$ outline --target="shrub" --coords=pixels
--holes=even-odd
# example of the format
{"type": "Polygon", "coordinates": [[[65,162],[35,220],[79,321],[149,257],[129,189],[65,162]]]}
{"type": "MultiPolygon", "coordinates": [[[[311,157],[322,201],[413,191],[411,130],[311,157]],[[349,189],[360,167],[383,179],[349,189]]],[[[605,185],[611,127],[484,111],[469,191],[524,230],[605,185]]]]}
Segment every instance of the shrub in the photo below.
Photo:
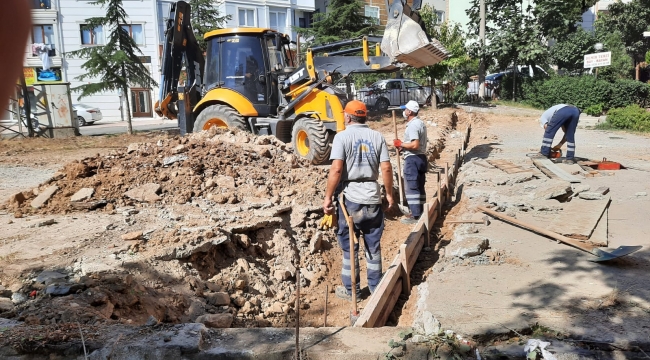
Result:
{"type": "MultiPolygon", "coordinates": [[[[524,102],[535,107],[545,109],[557,104],[565,103],[574,105],[583,110],[593,106],[601,105],[603,110],[624,107],[634,104],[645,106],[650,93],[650,85],[632,80],[618,80],[614,82],[598,79],[593,76],[556,76],[545,79],[529,79],[518,80],[517,95],[524,102]]],[[[510,82],[510,89],[503,88],[511,96],[512,83],[510,82]]]]}
{"type": "Polygon", "coordinates": [[[601,116],[603,112],[603,104],[595,104],[597,105],[592,105],[586,108],[583,112],[591,116],[601,116]]]}
{"type": "Polygon", "coordinates": [[[650,113],[636,104],[621,108],[611,109],[607,115],[607,122],[612,128],[640,131],[650,131],[650,113]]]}

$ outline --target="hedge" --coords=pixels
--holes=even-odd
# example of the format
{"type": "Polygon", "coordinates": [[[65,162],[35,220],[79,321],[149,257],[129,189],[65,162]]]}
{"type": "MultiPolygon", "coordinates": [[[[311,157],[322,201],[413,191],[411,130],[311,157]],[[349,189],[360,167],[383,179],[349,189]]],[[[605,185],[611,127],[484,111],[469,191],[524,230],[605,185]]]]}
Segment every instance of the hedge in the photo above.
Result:
{"type": "MultiPolygon", "coordinates": [[[[516,90],[518,100],[541,109],[545,109],[557,104],[565,103],[572,104],[583,110],[591,107],[602,106],[603,110],[625,107],[634,104],[645,106],[650,94],[650,85],[635,80],[618,80],[613,83],[587,75],[585,76],[558,76],[542,79],[535,79],[518,77],[516,90]]],[[[512,76],[507,76],[501,84],[501,99],[512,99],[512,76]]]]}
{"type": "Polygon", "coordinates": [[[607,124],[614,128],[641,131],[650,131],[650,112],[649,112],[635,104],[634,105],[630,105],[623,108],[611,109],[607,115],[607,124]]]}

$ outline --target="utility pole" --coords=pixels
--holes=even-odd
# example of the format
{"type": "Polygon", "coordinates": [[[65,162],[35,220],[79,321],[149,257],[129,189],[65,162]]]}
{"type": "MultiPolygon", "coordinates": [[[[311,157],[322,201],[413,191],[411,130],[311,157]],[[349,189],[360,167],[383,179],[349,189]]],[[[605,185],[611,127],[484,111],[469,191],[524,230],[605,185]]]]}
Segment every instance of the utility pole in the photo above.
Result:
{"type": "Polygon", "coordinates": [[[479,101],[483,101],[485,96],[485,72],[486,70],[484,53],[485,49],[485,38],[486,16],[485,0],[480,0],[480,25],[479,32],[481,51],[481,56],[479,66],[478,80],[479,82],[479,93],[478,95],[479,101]]]}

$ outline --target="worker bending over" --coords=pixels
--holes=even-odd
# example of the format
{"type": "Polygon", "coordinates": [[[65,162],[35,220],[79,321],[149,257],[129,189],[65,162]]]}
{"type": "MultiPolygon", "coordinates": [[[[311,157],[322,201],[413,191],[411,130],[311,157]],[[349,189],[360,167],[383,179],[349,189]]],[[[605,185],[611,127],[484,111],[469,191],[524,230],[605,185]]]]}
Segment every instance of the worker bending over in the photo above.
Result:
{"type": "Polygon", "coordinates": [[[572,105],[558,104],[545,111],[540,118],[540,124],[545,130],[544,136],[540,153],[542,156],[549,157],[552,150],[559,151],[564,143],[567,143],[566,163],[574,163],[575,149],[575,133],[578,123],[580,114],[580,110],[576,107],[572,105]],[[561,127],[565,134],[559,144],[551,148],[555,135],[561,127]]]}
{"type": "Polygon", "coordinates": [[[426,175],[428,164],[426,156],[427,138],[427,130],[424,122],[417,117],[419,110],[419,104],[415,101],[409,101],[406,105],[402,106],[404,119],[408,120],[403,143],[400,139],[394,139],[394,146],[400,149],[404,157],[404,178],[406,183],[405,190],[405,194],[407,202],[411,211],[411,216],[400,220],[405,224],[416,224],[423,211],[423,205],[426,201],[425,186],[426,175]]]}
{"type": "MultiPolygon", "coordinates": [[[[373,293],[382,276],[382,266],[380,241],[384,228],[384,216],[378,179],[380,170],[385,188],[392,189],[392,170],[385,140],[379,132],[372,130],[366,125],[367,111],[364,103],[354,100],[347,104],[344,111],[346,129],[334,137],[330,159],[332,160],[323,207],[325,214],[334,214],[333,196],[343,191],[345,207],[353,220],[355,233],[358,239],[360,233],[364,234],[365,253],[367,264],[367,278],[370,292],[373,293]]],[[[352,291],[351,284],[350,231],[339,202],[338,207],[338,242],[343,251],[342,279],[343,285],[336,288],[335,294],[342,299],[351,300],[352,291]]],[[[359,300],[360,285],[358,256],[354,260],[357,300],[359,300]]],[[[394,205],[392,190],[387,192],[386,197],[390,208],[394,205]]],[[[355,246],[355,254],[358,254],[358,242],[355,246]]]]}

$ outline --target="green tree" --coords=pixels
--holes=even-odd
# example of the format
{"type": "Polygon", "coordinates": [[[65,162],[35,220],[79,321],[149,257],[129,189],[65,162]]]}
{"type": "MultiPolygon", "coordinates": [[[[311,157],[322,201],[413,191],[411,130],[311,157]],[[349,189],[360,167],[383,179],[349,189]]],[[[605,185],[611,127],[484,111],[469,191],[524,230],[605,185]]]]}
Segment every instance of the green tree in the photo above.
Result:
{"type": "Polygon", "coordinates": [[[588,32],[582,29],[578,29],[561,40],[551,48],[551,59],[559,68],[572,73],[580,73],[583,71],[584,55],[594,52],[594,45],[597,41],[593,33],[588,32]]]}
{"type": "Polygon", "coordinates": [[[597,2],[597,0],[536,0],[535,5],[533,9],[533,13],[543,35],[548,38],[562,39],[568,34],[576,32],[579,28],[578,24],[581,20],[582,14],[597,2]]]}
{"type": "Polygon", "coordinates": [[[87,72],[75,78],[80,81],[89,81],[91,82],[72,89],[73,91],[80,92],[78,99],[108,91],[121,90],[126,97],[128,128],[128,133],[133,134],[130,109],[128,98],[130,84],[135,84],[139,87],[151,89],[156,83],[140,60],[138,54],[142,55],[142,51],[137,46],[134,40],[122,26],[127,23],[127,15],[123,7],[122,0],[97,0],[88,3],[106,9],[106,15],[102,17],[95,17],[86,19],[86,29],[92,31],[101,26],[105,30],[110,30],[109,39],[107,45],[87,47],[68,53],[71,57],[77,57],[88,60],[81,67],[87,72]]]}
{"type": "Polygon", "coordinates": [[[320,45],[344,39],[356,38],[365,35],[374,34],[378,29],[375,23],[375,19],[364,15],[364,6],[362,2],[358,0],[332,0],[326,13],[315,14],[315,20],[311,28],[295,28],[299,35],[306,39],[308,43],[303,45],[308,46],[320,45]]]}
{"type": "Polygon", "coordinates": [[[206,43],[204,39],[204,34],[212,30],[223,28],[224,23],[232,18],[230,15],[221,15],[215,1],[213,0],[188,0],[191,7],[191,21],[193,30],[198,43],[202,51],[205,51],[207,47],[206,43]]]}
{"type": "MultiPolygon", "coordinates": [[[[548,56],[548,50],[544,42],[543,33],[534,16],[530,5],[525,6],[522,0],[486,0],[486,46],[483,50],[476,41],[471,48],[471,53],[479,57],[485,57],[486,64],[495,61],[501,70],[511,65],[528,65],[532,66],[546,63],[548,56]]],[[[469,33],[477,37],[479,33],[479,0],[473,0],[473,5],[466,11],[470,18],[469,33]]]]}
{"type": "Polygon", "coordinates": [[[628,3],[620,2],[615,2],[609,5],[608,13],[603,15],[597,22],[597,31],[599,39],[604,37],[606,33],[618,32],[626,48],[626,51],[637,61],[643,61],[645,54],[650,48],[650,41],[643,36],[643,32],[650,30],[650,0],[634,0],[628,3]]]}
{"type": "Polygon", "coordinates": [[[612,82],[618,79],[630,79],[634,77],[634,62],[631,56],[627,53],[625,44],[623,42],[621,34],[617,31],[612,32],[603,28],[604,24],[597,22],[596,27],[596,36],[599,41],[603,43],[604,47],[604,51],[611,51],[611,65],[598,68],[598,78],[612,82]]]}

